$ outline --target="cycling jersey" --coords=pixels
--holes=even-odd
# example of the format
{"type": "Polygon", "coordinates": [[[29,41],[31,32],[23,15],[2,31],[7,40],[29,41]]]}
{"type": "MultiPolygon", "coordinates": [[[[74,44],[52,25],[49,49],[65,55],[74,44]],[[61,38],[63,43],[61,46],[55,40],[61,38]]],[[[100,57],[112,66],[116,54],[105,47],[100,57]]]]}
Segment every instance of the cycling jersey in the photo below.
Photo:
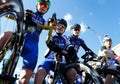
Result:
{"type": "MultiPolygon", "coordinates": [[[[67,36],[63,35],[54,35],[51,39],[52,42],[54,42],[54,44],[58,46],[58,47],[62,49],[66,49],[70,44],[70,42],[68,40],[67,36]]],[[[47,56],[48,54],[47,58],[55,58],[53,57],[55,53],[54,51],[50,51],[49,55],[48,53],[47,56]]]]}
{"type": "MultiPolygon", "coordinates": [[[[51,41],[55,43],[54,44],[58,46],[59,48],[64,49],[70,45],[70,43],[67,37],[68,36],[62,35],[55,35],[51,37],[51,41]]],[[[46,58],[44,62],[38,66],[38,68],[41,67],[45,68],[48,73],[49,71],[54,69],[53,61],[54,62],[55,61],[54,58],[55,52],[50,50],[51,51],[48,51],[46,58]]]]}
{"type": "Polygon", "coordinates": [[[77,53],[79,49],[82,44],[85,44],[83,40],[82,39],[77,37],[78,36],[70,35],[72,36],[68,36],[70,37],[68,38],[72,45],[74,45],[74,48],[77,53]]]}
{"type": "MultiPolygon", "coordinates": [[[[105,53],[102,51],[106,49],[108,51],[112,53],[114,54],[112,55],[116,55],[114,51],[110,49],[109,50],[106,46],[102,46],[100,50],[99,51],[98,56],[105,56],[105,53]]],[[[109,57],[108,55],[107,57],[109,57]]]]}
{"type": "MultiPolygon", "coordinates": [[[[24,37],[25,41],[21,55],[23,58],[23,68],[25,68],[29,69],[33,71],[36,65],[38,56],[38,48],[39,36],[42,31],[42,28],[39,28],[31,26],[30,27],[29,26],[25,36],[24,37]]],[[[33,22],[41,24],[44,24],[45,22],[45,21],[42,15],[39,14],[41,13],[36,12],[34,14],[33,12],[33,17],[32,18],[33,22]]]]}
{"type": "Polygon", "coordinates": [[[97,56],[92,50],[88,48],[84,41],[84,39],[83,41],[80,37],[79,39],[78,36],[71,35],[70,37],[69,35],[69,41],[70,41],[73,46],[74,44],[74,48],[77,54],[80,47],[81,46],[85,51],[90,52],[88,53],[92,56],[97,56]]]}
{"type": "Polygon", "coordinates": [[[108,52],[112,55],[116,55],[114,51],[109,48],[105,47],[107,46],[102,46],[100,50],[99,51],[98,56],[100,57],[105,56],[105,62],[106,60],[105,65],[109,66],[107,67],[116,68],[115,63],[115,58],[113,58],[109,56],[107,56],[109,55],[105,53],[104,50],[108,50],[106,51],[108,52]]]}
{"type": "MultiPolygon", "coordinates": [[[[44,26],[45,21],[43,17],[39,12],[36,12],[31,15],[33,15],[32,20],[33,22],[37,23],[36,27],[30,26],[29,26],[25,36],[24,37],[25,41],[21,55],[23,58],[23,68],[25,68],[29,69],[33,71],[36,65],[38,56],[38,48],[39,36],[42,31],[42,29],[49,30],[49,31],[46,41],[47,45],[49,43],[51,35],[52,35],[53,27],[51,26],[44,26]]],[[[10,16],[5,16],[10,19],[15,20],[15,18],[13,16],[9,15],[10,16]]]]}

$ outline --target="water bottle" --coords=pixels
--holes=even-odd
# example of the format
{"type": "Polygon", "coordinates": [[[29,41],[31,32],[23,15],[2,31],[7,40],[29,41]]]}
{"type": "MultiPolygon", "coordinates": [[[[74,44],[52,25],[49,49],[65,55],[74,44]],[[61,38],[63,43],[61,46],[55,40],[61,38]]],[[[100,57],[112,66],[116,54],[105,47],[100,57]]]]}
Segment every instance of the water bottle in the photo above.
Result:
{"type": "Polygon", "coordinates": [[[77,74],[76,77],[75,84],[82,84],[83,80],[82,82],[82,75],[77,74]]]}

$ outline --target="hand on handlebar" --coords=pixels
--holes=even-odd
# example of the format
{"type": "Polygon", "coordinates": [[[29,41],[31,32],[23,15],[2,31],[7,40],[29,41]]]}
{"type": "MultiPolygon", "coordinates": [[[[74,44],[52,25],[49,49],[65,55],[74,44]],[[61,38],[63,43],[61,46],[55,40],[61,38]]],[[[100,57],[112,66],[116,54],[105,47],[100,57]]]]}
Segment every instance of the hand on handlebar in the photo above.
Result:
{"type": "Polygon", "coordinates": [[[25,10],[25,14],[26,20],[29,20],[27,21],[32,20],[33,12],[30,10],[25,10]]]}
{"type": "Polygon", "coordinates": [[[26,20],[26,24],[29,26],[36,26],[37,24],[36,23],[32,21],[33,12],[30,10],[26,10],[25,13],[26,20]]]}
{"type": "MultiPolygon", "coordinates": [[[[78,57],[76,53],[77,52],[72,52],[73,50],[72,51],[70,50],[71,51],[67,50],[68,51],[64,50],[62,52],[64,55],[67,63],[76,62],[80,59],[78,57]]],[[[74,49],[74,48],[73,47],[73,49],[74,49]]]]}
{"type": "Polygon", "coordinates": [[[54,29],[56,29],[57,25],[56,21],[53,20],[55,19],[49,18],[48,20],[49,26],[53,26],[54,29]]]}

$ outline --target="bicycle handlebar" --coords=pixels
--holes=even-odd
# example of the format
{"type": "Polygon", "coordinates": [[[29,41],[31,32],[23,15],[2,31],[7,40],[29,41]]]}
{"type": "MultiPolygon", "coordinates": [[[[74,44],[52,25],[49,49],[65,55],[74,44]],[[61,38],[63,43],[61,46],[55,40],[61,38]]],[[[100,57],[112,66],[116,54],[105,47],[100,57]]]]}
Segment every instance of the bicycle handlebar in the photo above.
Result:
{"type": "MultiPolygon", "coordinates": [[[[52,36],[53,28],[50,24],[48,24],[49,32],[46,40],[46,44],[49,44],[51,36],[52,36]]],[[[50,18],[54,21],[51,21],[57,23],[56,13],[53,13],[52,18],[50,18]]]]}
{"type": "Polygon", "coordinates": [[[85,61],[83,62],[87,63],[89,61],[97,61],[99,60],[95,59],[97,56],[92,55],[88,52],[85,53],[85,54],[80,57],[85,61]]]}

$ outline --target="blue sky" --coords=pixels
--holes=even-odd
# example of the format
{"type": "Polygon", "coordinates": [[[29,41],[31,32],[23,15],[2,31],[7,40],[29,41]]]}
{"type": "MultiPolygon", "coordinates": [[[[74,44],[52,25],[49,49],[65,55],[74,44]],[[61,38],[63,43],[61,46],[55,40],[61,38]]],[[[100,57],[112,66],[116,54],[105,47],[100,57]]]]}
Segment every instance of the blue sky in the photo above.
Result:
{"type": "MultiPolygon", "coordinates": [[[[80,38],[82,38],[90,49],[91,49],[97,54],[99,49],[101,45],[99,38],[104,38],[102,37],[106,34],[110,36],[113,40],[113,47],[118,44],[120,43],[119,33],[120,31],[120,10],[119,12],[120,4],[119,6],[120,0],[51,0],[51,6],[49,10],[44,16],[44,17],[47,21],[47,18],[51,17],[51,16],[55,11],[57,15],[57,18],[62,18],[66,19],[68,23],[68,27],[65,34],[67,35],[71,35],[69,27],[75,23],[81,24],[82,26],[82,30],[80,34],[80,38]],[[88,28],[84,25],[88,25],[90,28],[91,29],[86,29],[88,28]]],[[[47,35],[48,31],[43,31],[40,37],[39,46],[39,55],[38,64],[39,64],[44,60],[43,58],[45,51],[47,48],[45,43],[45,39],[47,35]]],[[[36,0],[29,0],[29,3],[28,0],[23,0],[23,2],[25,10],[28,9],[30,9],[34,11],[36,10],[35,4],[36,6],[36,0]]],[[[19,73],[21,68],[21,57],[20,60],[18,64],[19,67],[17,67],[16,73],[19,73]]],[[[81,47],[78,54],[79,56],[79,57],[84,53],[84,49],[83,51],[81,47]]],[[[36,72],[36,69],[35,70],[36,72]]]]}

